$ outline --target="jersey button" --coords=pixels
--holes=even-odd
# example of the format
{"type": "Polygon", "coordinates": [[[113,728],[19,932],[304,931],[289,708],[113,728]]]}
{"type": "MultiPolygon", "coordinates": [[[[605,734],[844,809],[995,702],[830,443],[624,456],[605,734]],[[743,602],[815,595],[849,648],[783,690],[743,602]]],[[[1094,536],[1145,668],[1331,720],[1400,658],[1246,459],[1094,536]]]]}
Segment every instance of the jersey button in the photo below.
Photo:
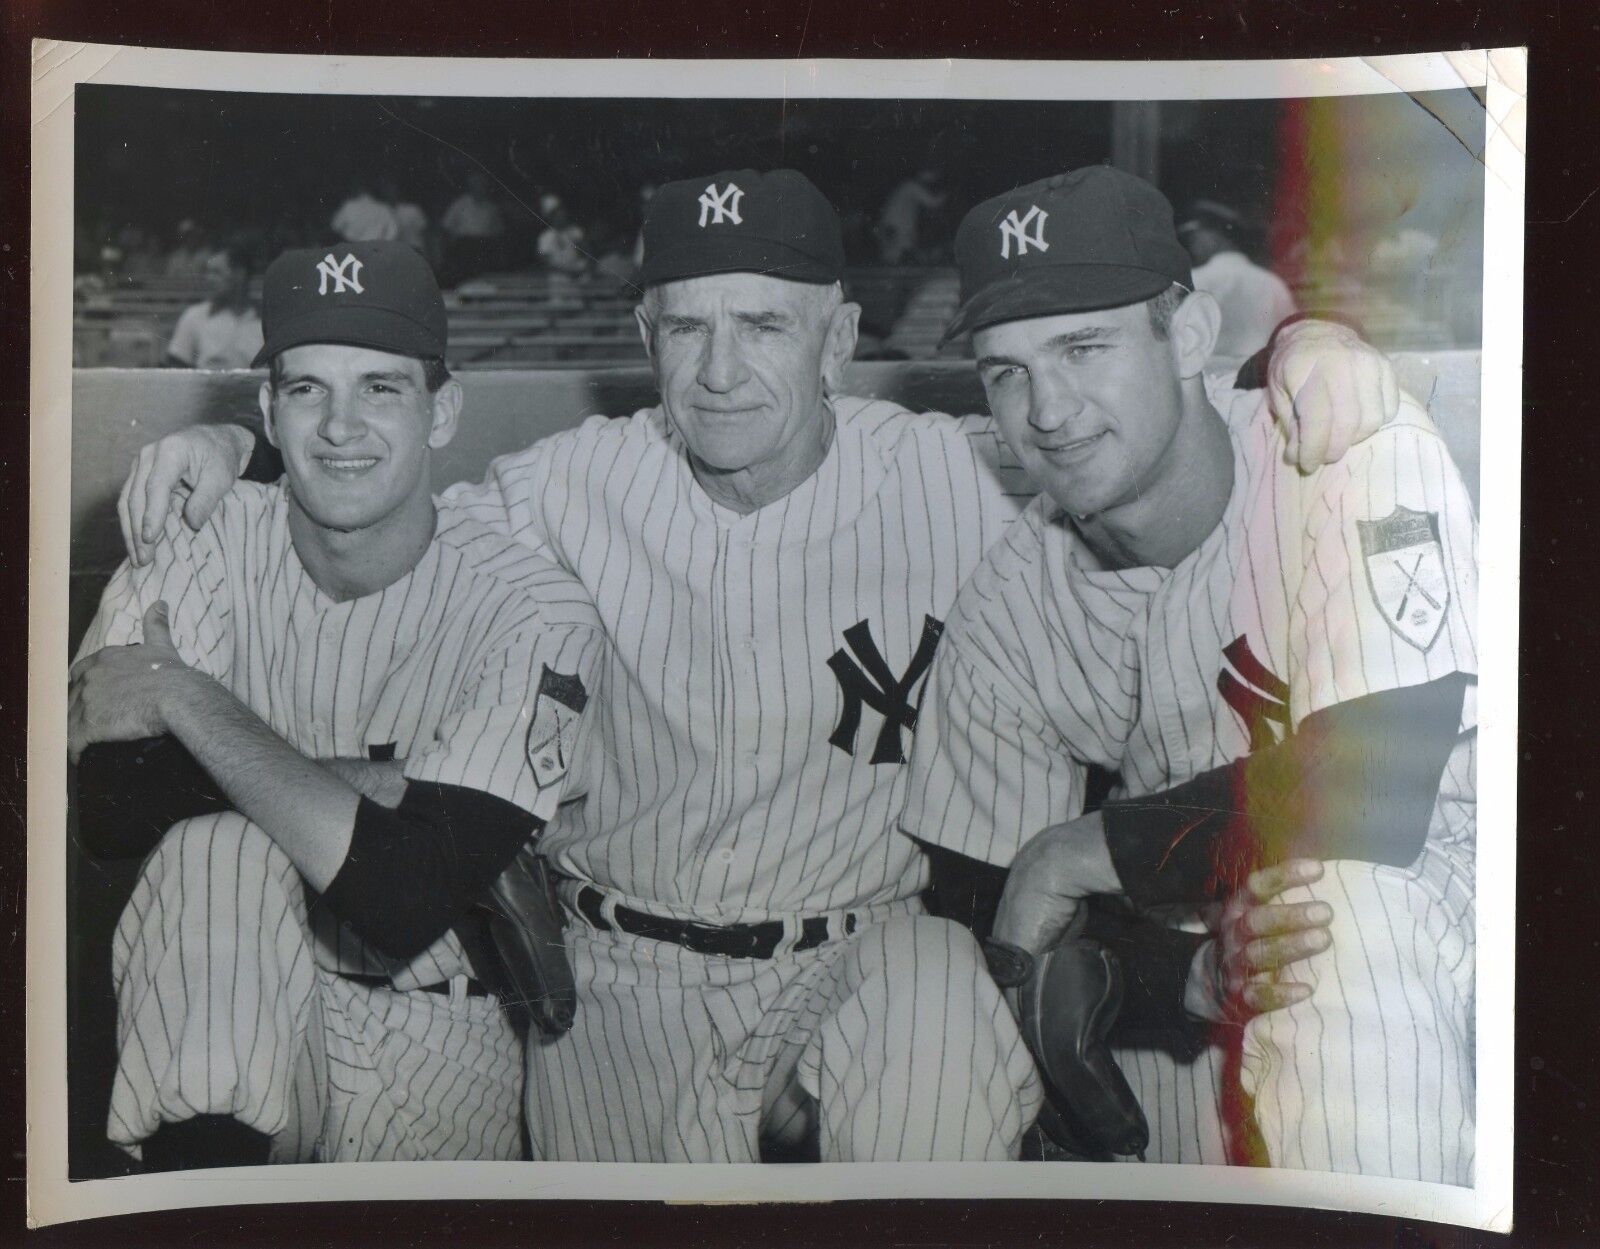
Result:
{"type": "Polygon", "coordinates": [[[730,848],[724,848],[719,851],[717,856],[720,861],[725,864],[729,864],[733,862],[735,857],[735,852],[730,848]]]}

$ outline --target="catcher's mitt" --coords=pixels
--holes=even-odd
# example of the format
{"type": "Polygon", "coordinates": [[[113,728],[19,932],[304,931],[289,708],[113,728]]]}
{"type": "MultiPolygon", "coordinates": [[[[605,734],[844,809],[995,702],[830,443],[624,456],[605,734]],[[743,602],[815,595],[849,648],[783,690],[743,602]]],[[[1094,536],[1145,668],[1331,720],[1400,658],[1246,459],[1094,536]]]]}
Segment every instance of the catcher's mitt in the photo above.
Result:
{"type": "Polygon", "coordinates": [[[493,941],[484,967],[474,963],[480,979],[495,993],[518,1031],[531,1040],[531,1028],[547,1039],[555,1039],[570,1029],[576,1010],[574,979],[562,939],[561,907],[545,864],[531,839],[485,894],[476,901],[474,909],[485,914],[493,941]]]}
{"type": "Polygon", "coordinates": [[[1140,1105],[1107,1047],[1107,1037],[1123,998],[1119,963],[1111,953],[1093,942],[1067,940],[1037,957],[1011,944],[991,940],[984,944],[991,974],[1001,987],[1017,989],[1020,1029],[1045,1081],[1048,1101],[1039,1124],[1060,1146],[1081,1157],[1142,1156],[1149,1142],[1148,1125],[1140,1105]]]}

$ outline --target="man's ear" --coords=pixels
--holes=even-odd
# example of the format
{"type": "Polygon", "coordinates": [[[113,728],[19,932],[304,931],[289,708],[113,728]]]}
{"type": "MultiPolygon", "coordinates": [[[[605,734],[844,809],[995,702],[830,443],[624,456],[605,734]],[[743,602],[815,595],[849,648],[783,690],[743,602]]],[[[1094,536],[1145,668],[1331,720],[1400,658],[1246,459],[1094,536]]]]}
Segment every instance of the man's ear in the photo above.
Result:
{"type": "Polygon", "coordinates": [[[1220,332],[1221,309],[1214,297],[1203,291],[1192,291],[1174,312],[1169,332],[1180,376],[1187,379],[1200,374],[1210,358],[1220,332]]]}
{"type": "Polygon", "coordinates": [[[258,393],[258,403],[264,419],[264,432],[269,443],[276,448],[280,448],[275,433],[272,409],[272,402],[273,390],[270,382],[263,382],[258,393]]]}
{"type": "Polygon", "coordinates": [[[652,325],[641,302],[634,307],[634,315],[645,350],[653,364],[654,360],[652,325]]]}
{"type": "Polygon", "coordinates": [[[828,328],[823,357],[822,377],[826,391],[831,394],[841,393],[843,370],[854,357],[859,335],[860,305],[852,302],[843,302],[833,311],[828,328]]]}
{"type": "Polygon", "coordinates": [[[442,449],[452,441],[457,431],[464,401],[464,393],[459,381],[452,377],[443,384],[432,396],[432,426],[428,440],[429,448],[442,449]]]}

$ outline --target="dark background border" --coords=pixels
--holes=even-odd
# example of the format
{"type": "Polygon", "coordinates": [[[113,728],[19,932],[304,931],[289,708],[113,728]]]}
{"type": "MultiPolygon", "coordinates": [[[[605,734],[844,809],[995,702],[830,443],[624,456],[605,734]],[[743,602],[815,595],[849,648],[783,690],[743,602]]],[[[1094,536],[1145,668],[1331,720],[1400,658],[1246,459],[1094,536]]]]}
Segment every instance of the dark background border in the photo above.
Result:
{"type": "MultiPolygon", "coordinates": [[[[0,194],[0,546],[0,603],[23,604],[26,596],[29,37],[269,52],[528,56],[1233,57],[1379,54],[1529,43],[1535,106],[1529,116],[1524,400],[1523,591],[1519,822],[1516,1244],[1581,1245],[1596,1239],[1595,1177],[1600,1168],[1593,1107],[1600,1050],[1595,969],[1600,886],[1587,811],[1597,800],[1589,735],[1596,636],[1592,473],[1600,448],[1586,363],[1594,357],[1600,145],[1597,141],[1600,7],[1585,0],[1386,0],[965,0],[959,3],[802,0],[780,7],[719,0],[559,1],[265,0],[11,0],[2,7],[4,69],[0,84],[0,148],[7,156],[0,194]]],[[[379,1203],[207,1209],[67,1225],[28,1235],[30,1244],[425,1245],[659,1244],[822,1245],[1449,1246],[1508,1243],[1488,1234],[1372,1216],[1181,1204],[897,1201],[803,1206],[671,1207],[645,1203],[379,1203]]],[[[0,954],[9,972],[0,985],[0,1244],[22,1239],[25,1142],[22,1019],[26,611],[0,615],[0,954]]]]}

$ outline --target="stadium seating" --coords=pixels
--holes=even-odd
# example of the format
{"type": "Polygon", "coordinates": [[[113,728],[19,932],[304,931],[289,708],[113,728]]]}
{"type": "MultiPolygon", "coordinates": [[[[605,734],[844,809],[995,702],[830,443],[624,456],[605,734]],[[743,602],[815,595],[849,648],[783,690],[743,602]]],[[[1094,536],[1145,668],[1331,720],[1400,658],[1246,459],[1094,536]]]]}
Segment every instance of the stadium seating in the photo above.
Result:
{"type": "MultiPolygon", "coordinates": [[[[512,274],[476,279],[446,293],[450,324],[453,368],[585,367],[637,363],[645,359],[632,316],[637,292],[612,277],[578,281],[549,276],[512,274]]],[[[162,364],[171,330],[183,308],[207,297],[202,280],[157,278],[80,279],[74,310],[74,364],[80,367],[152,367],[162,364]]],[[[847,279],[851,297],[863,304],[866,323],[887,328],[895,323],[911,294],[946,271],[904,268],[860,270],[847,279]]],[[[904,355],[933,356],[932,348],[924,350],[919,348],[904,355]]]]}
{"type": "MultiPolygon", "coordinates": [[[[632,318],[637,295],[630,285],[608,277],[575,280],[541,275],[511,274],[474,279],[445,295],[451,324],[451,366],[464,369],[579,368],[637,364],[645,358],[632,318]]],[[[115,279],[109,284],[91,276],[80,280],[74,311],[74,364],[81,367],[150,367],[162,364],[171,330],[183,308],[207,296],[202,280],[183,278],[115,279]]],[[[845,279],[849,296],[863,306],[863,325],[882,339],[882,353],[891,358],[920,360],[970,355],[964,341],[940,347],[940,338],[958,300],[956,274],[948,268],[900,267],[855,269],[845,279]]],[[[1367,289],[1347,280],[1327,279],[1308,283],[1297,295],[1302,307],[1344,314],[1360,322],[1371,340],[1390,349],[1439,351],[1462,337],[1455,329],[1425,321],[1395,292],[1367,289]]]]}

